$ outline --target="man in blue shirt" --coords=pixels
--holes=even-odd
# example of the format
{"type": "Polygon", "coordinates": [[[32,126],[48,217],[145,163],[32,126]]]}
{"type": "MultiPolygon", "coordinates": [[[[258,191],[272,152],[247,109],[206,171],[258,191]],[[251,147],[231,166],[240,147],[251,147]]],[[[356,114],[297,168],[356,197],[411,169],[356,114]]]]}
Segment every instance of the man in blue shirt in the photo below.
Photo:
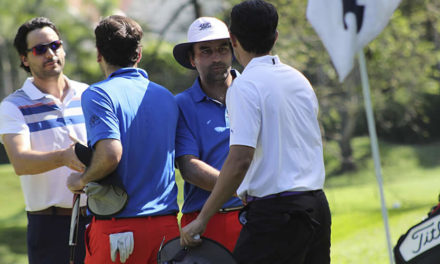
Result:
{"type": "MultiPolygon", "coordinates": [[[[231,69],[232,57],[227,26],[221,21],[212,17],[201,17],[194,21],[188,29],[188,42],[176,45],[173,51],[175,59],[184,67],[197,70],[199,76],[190,88],[175,97],[179,107],[180,113],[176,139],[176,160],[182,176],[185,181],[184,190],[184,202],[182,210],[181,226],[184,226],[196,218],[214,186],[220,170],[227,156],[229,149],[229,123],[225,105],[225,98],[227,89],[238,73],[231,69]]],[[[231,251],[233,250],[241,229],[241,225],[238,220],[238,213],[243,203],[236,197],[231,197],[214,216],[210,221],[206,230],[203,235],[219,242],[231,251]]]]}
{"type": "Polygon", "coordinates": [[[128,202],[121,212],[109,218],[94,216],[86,234],[87,248],[86,263],[110,263],[110,259],[117,262],[138,263],[156,263],[158,250],[162,241],[167,241],[179,235],[179,230],[176,215],[178,211],[177,196],[174,169],[174,154],[175,134],[178,118],[178,109],[173,96],[167,89],[149,80],[146,72],[135,67],[141,58],[141,47],[142,29],[136,22],[126,17],[118,16],[111,16],[102,20],[95,30],[96,42],[98,53],[97,59],[107,79],[90,86],[82,96],[82,105],[85,118],[89,145],[94,150],[90,165],[83,174],[72,174],[68,181],[69,188],[73,191],[82,190],[87,183],[102,179],[115,170],[118,178],[128,195],[128,202]]]}

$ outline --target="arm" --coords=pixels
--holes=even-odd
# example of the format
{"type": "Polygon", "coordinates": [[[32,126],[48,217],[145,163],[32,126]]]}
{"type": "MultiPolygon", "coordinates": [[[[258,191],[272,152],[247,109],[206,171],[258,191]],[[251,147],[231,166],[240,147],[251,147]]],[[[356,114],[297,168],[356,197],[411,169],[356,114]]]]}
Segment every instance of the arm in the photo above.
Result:
{"type": "Polygon", "coordinates": [[[74,144],[72,143],[68,148],[46,152],[36,151],[31,149],[31,144],[29,138],[21,134],[3,134],[2,138],[8,157],[17,175],[27,175],[38,174],[64,166],[66,166],[76,171],[80,172],[84,171],[85,166],[79,160],[76,156],[74,150],[74,144]]]}
{"type": "Polygon", "coordinates": [[[239,145],[232,145],[230,149],[229,153],[220,173],[220,174],[212,192],[202,209],[202,210],[196,219],[181,230],[181,244],[184,245],[193,246],[201,242],[193,239],[194,235],[203,233],[209,220],[234,193],[241,183],[252,161],[255,149],[251,147],[239,145]]]}
{"type": "Polygon", "coordinates": [[[177,165],[183,179],[188,182],[198,187],[208,191],[212,191],[219,175],[220,171],[206,163],[202,161],[195,156],[191,155],[184,155],[176,159],[177,165]]]}
{"type": "Polygon", "coordinates": [[[73,192],[81,191],[88,182],[100,180],[108,175],[116,169],[121,159],[122,155],[122,146],[120,141],[115,139],[105,139],[99,141],[95,144],[95,148],[90,165],[87,169],[83,174],[71,174],[67,181],[67,185],[69,189],[73,192]]]}

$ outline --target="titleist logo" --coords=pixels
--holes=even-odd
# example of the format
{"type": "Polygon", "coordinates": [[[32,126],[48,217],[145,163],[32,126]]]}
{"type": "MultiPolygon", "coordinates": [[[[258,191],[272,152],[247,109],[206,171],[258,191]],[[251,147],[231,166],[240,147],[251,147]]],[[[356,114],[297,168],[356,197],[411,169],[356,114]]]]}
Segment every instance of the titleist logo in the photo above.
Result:
{"type": "Polygon", "coordinates": [[[438,216],[433,217],[425,222],[418,225],[412,228],[408,233],[406,237],[401,244],[399,249],[401,254],[403,258],[407,261],[419,255],[440,244],[440,215],[436,215],[438,216]]]}
{"type": "Polygon", "coordinates": [[[440,221],[436,221],[436,222],[431,223],[427,226],[414,230],[416,231],[412,234],[411,238],[416,241],[418,246],[413,251],[413,253],[418,253],[423,250],[422,249],[431,243],[439,239],[440,235],[440,221]]]}
{"type": "Polygon", "coordinates": [[[209,22],[204,23],[200,24],[199,29],[200,30],[204,30],[210,28],[211,28],[211,23],[209,22]]]}

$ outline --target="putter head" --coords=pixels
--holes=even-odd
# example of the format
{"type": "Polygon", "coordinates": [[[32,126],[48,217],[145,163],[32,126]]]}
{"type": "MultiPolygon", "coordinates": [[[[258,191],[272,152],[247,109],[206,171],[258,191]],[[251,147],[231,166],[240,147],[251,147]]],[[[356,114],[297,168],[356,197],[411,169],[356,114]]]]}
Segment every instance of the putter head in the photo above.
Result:
{"type": "Polygon", "coordinates": [[[237,263],[229,250],[219,243],[211,239],[205,237],[201,237],[202,241],[201,245],[192,248],[184,247],[180,246],[180,236],[171,240],[164,244],[161,248],[158,253],[158,264],[172,264],[176,263],[183,264],[235,264],[237,263]]]}

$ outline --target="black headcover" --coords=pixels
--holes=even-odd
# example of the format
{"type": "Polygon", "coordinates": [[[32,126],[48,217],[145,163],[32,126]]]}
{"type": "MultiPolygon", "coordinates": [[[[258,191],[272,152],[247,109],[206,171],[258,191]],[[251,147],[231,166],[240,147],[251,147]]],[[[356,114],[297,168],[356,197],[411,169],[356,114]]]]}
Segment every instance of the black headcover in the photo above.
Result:
{"type": "Polygon", "coordinates": [[[90,164],[90,163],[92,156],[92,149],[80,143],[76,143],[75,146],[75,153],[78,158],[84,165],[88,167],[90,164]]]}
{"type": "MultiPolygon", "coordinates": [[[[92,148],[86,146],[80,143],[76,143],[75,146],[75,153],[79,160],[87,167],[89,166],[92,158],[92,154],[93,152],[92,148]]],[[[118,178],[117,175],[116,170],[114,171],[104,178],[98,181],[97,182],[101,184],[112,184],[122,188],[122,184],[118,178]]]]}
{"type": "Polygon", "coordinates": [[[180,236],[171,240],[164,244],[161,248],[158,253],[158,263],[161,264],[197,264],[235,264],[237,263],[230,251],[223,246],[219,243],[206,237],[202,237],[202,242],[200,246],[188,248],[180,246],[180,236]]]}

